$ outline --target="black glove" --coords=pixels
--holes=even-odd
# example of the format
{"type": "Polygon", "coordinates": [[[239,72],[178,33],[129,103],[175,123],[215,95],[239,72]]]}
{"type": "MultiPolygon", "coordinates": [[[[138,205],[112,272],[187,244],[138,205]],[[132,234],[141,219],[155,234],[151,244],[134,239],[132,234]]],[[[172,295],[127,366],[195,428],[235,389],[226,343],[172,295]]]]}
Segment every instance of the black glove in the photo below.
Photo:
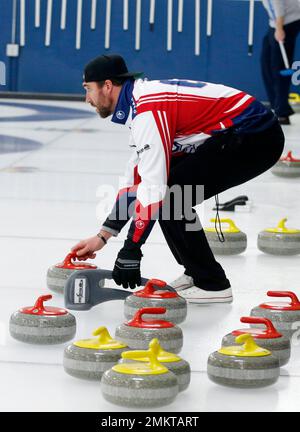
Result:
{"type": "Polygon", "coordinates": [[[132,242],[131,240],[127,239],[124,244],[124,247],[119,251],[112,274],[113,279],[117,285],[121,285],[125,288],[129,287],[132,289],[141,285],[140,261],[143,256],[139,246],[132,242]]]}

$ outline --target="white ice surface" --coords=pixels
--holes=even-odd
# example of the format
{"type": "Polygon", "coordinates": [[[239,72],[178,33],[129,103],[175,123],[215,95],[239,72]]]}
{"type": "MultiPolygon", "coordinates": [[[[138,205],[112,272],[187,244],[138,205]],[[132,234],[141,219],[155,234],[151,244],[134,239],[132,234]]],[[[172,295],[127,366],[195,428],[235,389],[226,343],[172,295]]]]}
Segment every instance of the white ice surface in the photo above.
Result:
{"type": "MultiPolygon", "coordinates": [[[[75,379],[65,373],[62,366],[63,346],[36,346],[23,344],[11,338],[8,331],[9,316],[22,306],[32,305],[39,295],[47,293],[46,280],[47,268],[62,260],[74,243],[95,233],[99,226],[100,218],[96,211],[100,198],[96,196],[97,187],[105,185],[117,187],[129,154],[126,129],[96,116],[86,119],[56,121],[0,123],[0,134],[29,138],[40,142],[44,145],[36,151],[18,153],[0,154],[0,260],[1,264],[0,287],[1,298],[0,321],[0,357],[1,411],[129,411],[104,401],[98,383],[75,379]],[[17,172],[20,167],[30,172],[17,172]]],[[[294,344],[291,361],[282,369],[278,383],[266,389],[244,390],[221,387],[208,380],[206,373],[206,362],[209,354],[219,348],[222,337],[233,329],[240,328],[239,318],[265,299],[267,290],[291,290],[299,294],[299,257],[275,257],[262,254],[256,247],[257,234],[262,229],[276,225],[281,218],[288,217],[288,226],[300,229],[299,179],[281,179],[268,172],[252,181],[221,194],[220,203],[242,194],[247,194],[254,204],[251,213],[221,213],[222,217],[232,217],[236,223],[248,236],[247,252],[239,256],[219,258],[232,284],[234,299],[233,305],[189,306],[188,317],[182,327],[184,334],[184,345],[181,355],[191,363],[192,379],[190,388],[178,396],[175,402],[160,411],[300,411],[300,347],[294,344]]],[[[157,225],[145,246],[142,267],[143,276],[171,281],[182,272],[168,249],[157,225]]],[[[99,305],[88,312],[75,312],[78,327],[76,339],[89,337],[94,329],[105,324],[113,335],[115,327],[123,321],[123,309],[122,300],[99,305]]],[[[111,268],[126,233],[125,231],[98,254],[95,263],[102,268],[111,268]]],[[[296,157],[300,157],[300,113],[292,117],[292,125],[284,128],[286,135],[286,150],[293,150],[296,157]]],[[[209,218],[216,216],[212,209],[215,201],[209,200],[199,212],[204,215],[202,221],[204,226],[210,226],[209,218]]],[[[90,110],[83,104],[79,103],[35,101],[34,103],[90,110]]],[[[33,112],[22,108],[14,110],[1,108],[1,115],[22,115],[33,112]]],[[[62,296],[53,293],[52,305],[63,306],[62,296]]]]}

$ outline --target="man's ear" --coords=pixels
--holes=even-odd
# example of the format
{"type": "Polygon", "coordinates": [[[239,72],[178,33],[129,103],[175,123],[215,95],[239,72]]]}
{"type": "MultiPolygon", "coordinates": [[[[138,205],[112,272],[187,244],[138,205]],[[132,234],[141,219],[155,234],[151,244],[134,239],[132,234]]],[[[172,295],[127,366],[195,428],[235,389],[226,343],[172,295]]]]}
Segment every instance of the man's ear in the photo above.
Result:
{"type": "Polygon", "coordinates": [[[113,84],[111,80],[105,80],[105,87],[108,93],[110,93],[111,92],[113,88],[113,84]]]}

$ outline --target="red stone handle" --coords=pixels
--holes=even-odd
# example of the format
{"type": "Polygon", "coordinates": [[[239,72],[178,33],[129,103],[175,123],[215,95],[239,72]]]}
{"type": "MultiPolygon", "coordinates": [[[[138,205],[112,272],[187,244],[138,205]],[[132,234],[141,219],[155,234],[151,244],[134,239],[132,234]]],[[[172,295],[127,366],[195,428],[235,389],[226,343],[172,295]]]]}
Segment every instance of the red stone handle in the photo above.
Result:
{"type": "Polygon", "coordinates": [[[63,265],[67,267],[68,266],[72,266],[75,264],[72,262],[72,258],[73,259],[77,257],[75,250],[74,252],[69,253],[65,258],[63,262],[63,265]]]}
{"type": "Polygon", "coordinates": [[[158,287],[162,288],[166,286],[167,285],[166,282],[163,281],[158,279],[150,279],[147,283],[144,289],[143,288],[143,293],[146,295],[151,295],[156,291],[155,286],[158,287]]]}
{"type": "Polygon", "coordinates": [[[139,325],[144,323],[145,322],[142,317],[142,315],[147,314],[156,314],[158,315],[163,314],[166,312],[166,308],[162,307],[156,307],[158,308],[152,307],[154,308],[142,308],[138,310],[135,314],[133,318],[130,322],[132,325],[137,324],[139,325]]]}
{"type": "Polygon", "coordinates": [[[295,293],[288,291],[268,291],[267,294],[268,296],[273,297],[289,297],[291,300],[291,305],[295,306],[299,306],[300,304],[300,302],[298,298],[295,293]]]}
{"type": "Polygon", "coordinates": [[[289,151],[286,156],[281,159],[281,160],[285,161],[296,162],[300,162],[300,159],[297,159],[292,156],[292,151],[289,151]]]}
{"type": "Polygon", "coordinates": [[[48,300],[52,299],[52,295],[50,293],[49,295],[45,295],[38,297],[38,298],[35,303],[33,308],[32,309],[34,310],[45,311],[44,305],[44,301],[48,301],[48,300]]]}
{"type": "Polygon", "coordinates": [[[266,333],[277,333],[277,331],[273,324],[269,319],[261,317],[256,317],[250,316],[252,317],[241,317],[240,321],[243,323],[252,324],[265,324],[267,329],[266,333]]]}

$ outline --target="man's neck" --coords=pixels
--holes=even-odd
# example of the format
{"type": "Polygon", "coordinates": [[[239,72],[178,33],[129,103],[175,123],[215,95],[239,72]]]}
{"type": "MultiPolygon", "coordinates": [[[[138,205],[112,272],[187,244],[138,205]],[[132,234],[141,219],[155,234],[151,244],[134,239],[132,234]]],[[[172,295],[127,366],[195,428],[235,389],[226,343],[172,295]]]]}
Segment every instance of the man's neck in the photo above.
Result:
{"type": "Polygon", "coordinates": [[[123,86],[114,86],[113,91],[113,98],[114,102],[113,107],[113,113],[115,110],[118,102],[119,96],[123,86]]]}

